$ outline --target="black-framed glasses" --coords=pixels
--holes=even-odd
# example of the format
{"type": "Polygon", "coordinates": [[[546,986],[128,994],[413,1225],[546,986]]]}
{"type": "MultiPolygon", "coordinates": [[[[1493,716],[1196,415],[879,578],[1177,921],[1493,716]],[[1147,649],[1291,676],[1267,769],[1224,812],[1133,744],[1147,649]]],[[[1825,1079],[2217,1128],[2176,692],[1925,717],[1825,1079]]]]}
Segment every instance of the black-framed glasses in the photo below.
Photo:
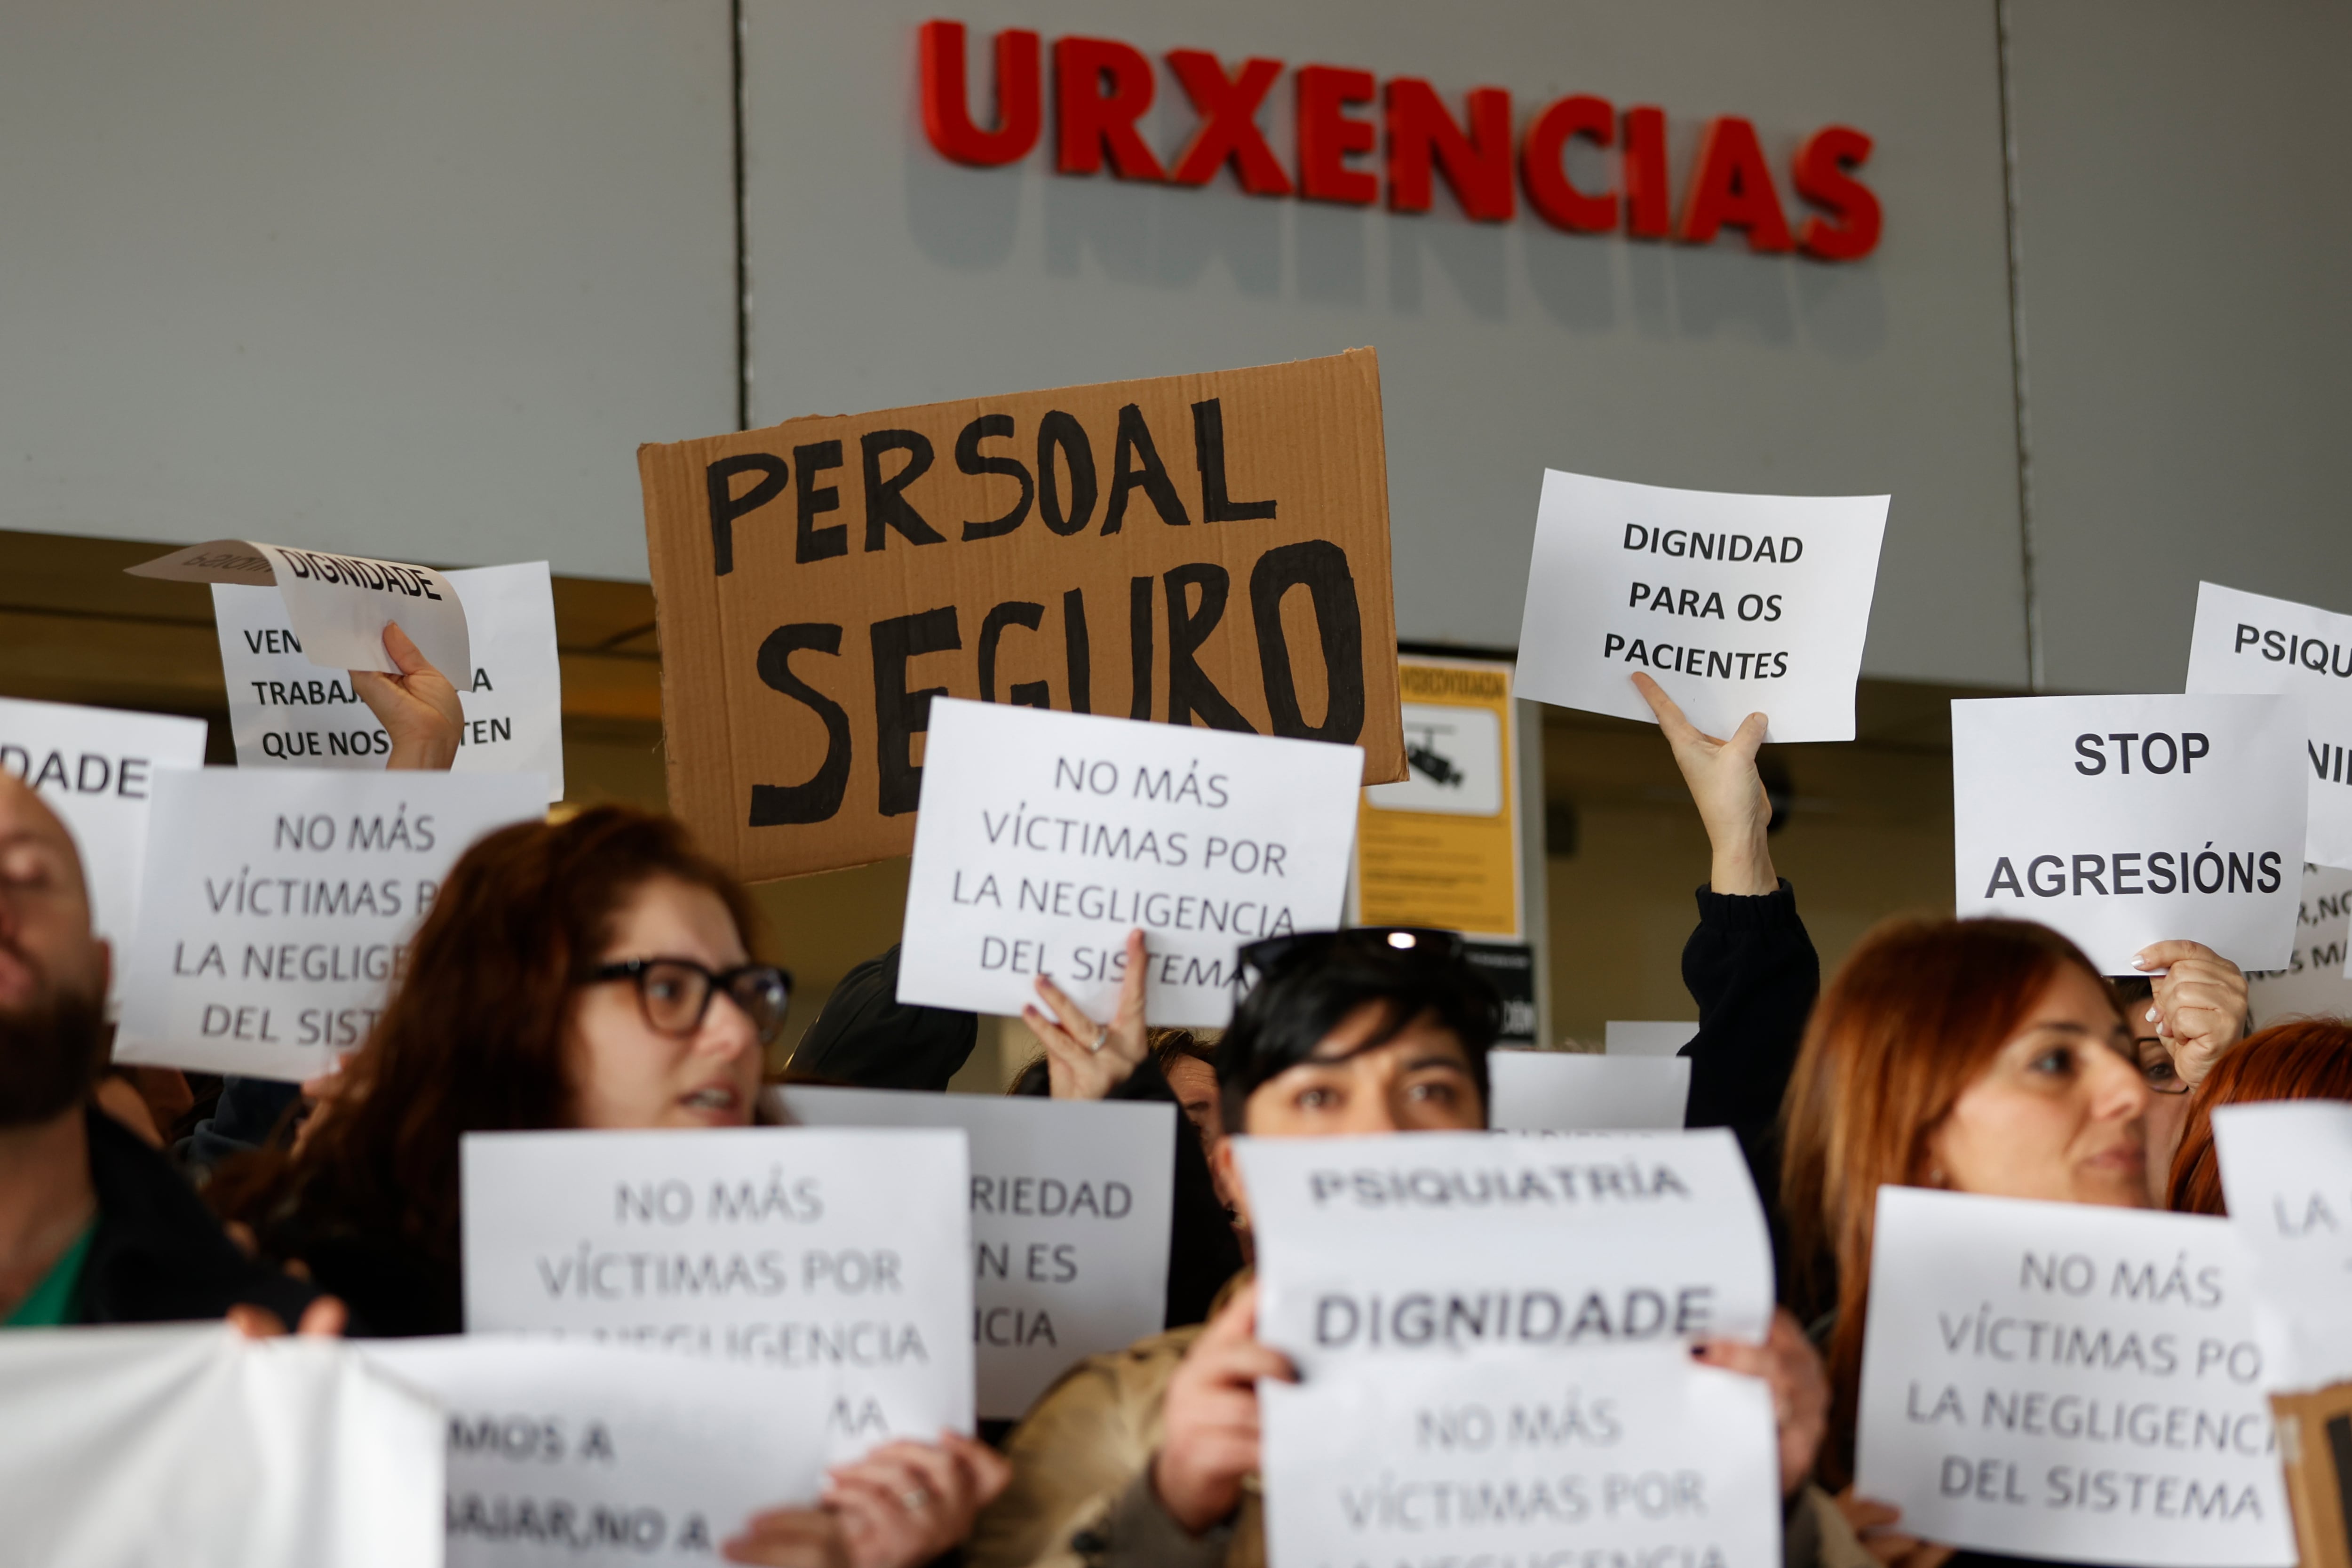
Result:
{"type": "Polygon", "coordinates": [[[2135,1048],[2135,1062],[2147,1088],[2154,1093],[2169,1096],[2187,1095],[2193,1087],[2179,1075],[2170,1052],[2158,1042],[2139,1043],[2135,1048]]]}
{"type": "Polygon", "coordinates": [[[751,1021],[762,1045],[772,1043],[780,1033],[788,1009],[792,982],[789,973],[775,965],[750,963],[718,972],[692,960],[655,957],[605,963],[589,970],[578,984],[632,981],[646,1024],[658,1032],[677,1037],[689,1037],[700,1028],[712,997],[723,991],[751,1021]]]}
{"type": "Polygon", "coordinates": [[[1345,947],[1356,949],[1368,957],[1433,967],[1455,965],[1466,961],[1466,945],[1459,933],[1437,929],[1403,926],[1365,926],[1291,933],[1247,943],[1237,951],[1237,971],[1244,988],[1251,988],[1294,963],[1345,947]]]}

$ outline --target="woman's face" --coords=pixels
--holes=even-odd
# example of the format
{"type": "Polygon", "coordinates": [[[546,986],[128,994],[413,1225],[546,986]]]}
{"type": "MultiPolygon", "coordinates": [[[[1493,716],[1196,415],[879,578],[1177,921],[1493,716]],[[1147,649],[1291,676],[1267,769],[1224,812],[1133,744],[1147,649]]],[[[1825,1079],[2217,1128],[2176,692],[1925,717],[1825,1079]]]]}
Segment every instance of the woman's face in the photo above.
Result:
{"type": "MultiPolygon", "coordinates": [[[[753,1022],[730,996],[716,991],[693,1035],[683,1038],[656,1030],[646,1021],[635,983],[622,978],[577,987],[563,1045],[573,1104],[572,1126],[603,1130],[744,1126],[750,1122],[761,1071],[761,1047],[753,1022]]],[[[748,962],[743,941],[725,904],[709,889],[664,877],[646,881],[616,914],[611,939],[595,961],[603,964],[643,959],[687,960],[719,973],[748,962]]]]}
{"type": "Polygon", "coordinates": [[[2147,1115],[2151,1096],[2139,1072],[2128,1036],[2102,983],[2070,963],[2063,965],[1986,1070],[1966,1089],[1929,1138],[1927,1184],[1975,1194],[2135,1207],[2147,1207],[2147,1115]]]}
{"type": "Polygon", "coordinates": [[[2126,1028],[2131,1034],[2142,1079],[2152,1088],[2147,1118],[2147,1180],[2150,1206],[2162,1207],[2166,1204],[2171,1166],[2185,1131],[2190,1096],[2186,1093],[2157,1092],[2157,1086],[2179,1083],[2177,1068],[2156,1024],[2146,1020],[2151,1003],[2144,999],[2129,1002],[2125,1008],[2126,1028]]]}

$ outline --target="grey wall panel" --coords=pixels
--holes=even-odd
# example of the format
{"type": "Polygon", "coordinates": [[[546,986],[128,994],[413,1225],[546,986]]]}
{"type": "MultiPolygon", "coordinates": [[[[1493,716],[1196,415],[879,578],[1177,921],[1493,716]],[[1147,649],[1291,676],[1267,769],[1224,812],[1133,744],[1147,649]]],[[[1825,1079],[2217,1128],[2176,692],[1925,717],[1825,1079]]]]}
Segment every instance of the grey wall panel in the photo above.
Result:
{"type": "Polygon", "coordinates": [[[2061,689],[2178,691],[2184,676],[2197,581],[2202,578],[2352,612],[2352,531],[2342,521],[2352,473],[2352,300],[2344,264],[2352,248],[2352,147],[2339,123],[2352,68],[2352,9],[2278,0],[2217,5],[2194,0],[2013,0],[2012,38],[2037,595],[2048,685],[2061,689]]]}
{"type": "Polygon", "coordinates": [[[643,577],[645,559],[634,446],[731,427],[735,415],[730,66],[726,0],[205,0],[8,5],[0,21],[0,522],[11,528],[191,541],[231,533],[466,563],[547,555],[562,572],[643,577]]]}
{"type": "MultiPolygon", "coordinates": [[[[1548,465],[1651,482],[1723,489],[1895,495],[1865,668],[1878,675],[2016,683],[2025,671],[1995,36],[1990,5],[1891,6],[1845,0],[1408,4],[1274,6],[1212,0],[1172,9],[1135,0],[977,0],[966,5],[749,0],[748,136],[755,421],[1020,388],[1265,363],[1371,343],[1382,353],[1401,631],[1408,638],[1505,646],[1516,640],[1540,469],[1548,465]],[[1877,139],[1865,176],[1886,205],[1886,240],[1854,267],[1749,255],[1735,237],[1705,249],[1554,232],[1527,209],[1502,226],[1465,222],[1442,186],[1427,216],[1245,196],[1227,174],[1198,191],[1049,174],[1050,139],[1019,165],[982,171],[948,163],[924,140],[917,99],[916,26],[941,14],[970,25],[976,68],[999,26],[1117,37],[1156,56],[1176,46],[1429,77],[1454,105],[1475,84],[1509,87],[1519,118],[1569,90],[1667,108],[1677,202],[1704,119],[1732,112],[1756,121],[1783,188],[1794,145],[1820,125],[1844,121],[1877,139]]],[[[1164,70],[1151,139],[1164,157],[1181,145],[1193,117],[1164,70]]],[[[1278,156],[1290,151],[1286,77],[1265,120],[1278,156]]]]}

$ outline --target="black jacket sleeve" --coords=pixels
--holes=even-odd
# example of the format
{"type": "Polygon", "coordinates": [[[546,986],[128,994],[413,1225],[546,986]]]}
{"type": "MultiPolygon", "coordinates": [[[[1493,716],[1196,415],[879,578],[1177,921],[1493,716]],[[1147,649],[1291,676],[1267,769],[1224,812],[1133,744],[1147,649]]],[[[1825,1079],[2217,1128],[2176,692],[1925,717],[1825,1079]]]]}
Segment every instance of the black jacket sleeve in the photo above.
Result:
{"type": "Polygon", "coordinates": [[[1820,983],[1819,958],[1798,914],[1792,886],[1783,878],[1773,893],[1752,897],[1717,894],[1702,885],[1696,893],[1700,921],[1686,943],[1683,959],[1684,982],[1699,1007],[1700,1031],[1680,1054],[1692,1061],[1686,1126],[1730,1128],[1739,1142],[1769,1215],[1774,1214],[1778,1190],[1777,1124],[1780,1110],[1820,983]]]}

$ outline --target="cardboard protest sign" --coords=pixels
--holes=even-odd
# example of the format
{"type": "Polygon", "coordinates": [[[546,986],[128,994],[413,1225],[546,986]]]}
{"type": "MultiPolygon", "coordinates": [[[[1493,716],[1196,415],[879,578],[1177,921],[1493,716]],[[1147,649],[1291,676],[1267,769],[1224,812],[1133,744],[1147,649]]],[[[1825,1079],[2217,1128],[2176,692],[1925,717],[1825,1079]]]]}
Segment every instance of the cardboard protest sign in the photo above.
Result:
{"type": "Polygon", "coordinates": [[[129,574],[186,582],[277,587],[309,663],[328,668],[398,673],[383,645],[383,627],[396,621],[426,658],[461,691],[470,690],[475,667],[463,605],[446,576],[433,568],[241,540],[216,540],[186,548],[126,570],[129,574]]]}
{"type": "Polygon", "coordinates": [[[793,1086],[773,1091],[787,1121],[814,1127],[961,1127],[970,1138],[973,1312],[971,1329],[977,1373],[977,1414],[983,1419],[1018,1419],[1054,1380],[1085,1356],[1118,1351],[1164,1327],[1173,1188],[1175,1107],[1163,1103],[1092,1101],[793,1086]]]}
{"type": "Polygon", "coordinates": [[[2271,1389],[2306,1392],[2332,1383],[2352,1382],[2352,1311],[2347,1311],[2347,1290],[2352,1284],[2352,1103],[2315,1100],[2220,1106],[2212,1110],[2212,1131],[2230,1219],[2254,1262],[2255,1311],[2271,1389]]]}
{"type": "Polygon", "coordinates": [[[446,1411],[446,1568],[504,1568],[549,1563],[617,1563],[689,1553],[708,1560],[756,1513],[781,1507],[814,1506],[822,1487],[825,1453],[820,1410],[799,1405],[791,1380],[763,1370],[706,1363],[636,1347],[512,1335],[472,1335],[355,1342],[368,1362],[433,1397],[446,1411]]]}
{"type": "MultiPolygon", "coordinates": [[[[233,732],[239,765],[382,769],[392,746],[388,736],[341,672],[324,672],[310,660],[278,592],[239,584],[215,584],[212,592],[233,732]]],[[[550,572],[544,561],[449,572],[446,577],[465,610],[473,668],[460,700],[465,717],[454,770],[538,773],[547,780],[550,800],[562,798],[562,755],[561,673],[550,572]]]]}
{"type": "Polygon", "coordinates": [[[1339,925],[1363,752],[1352,746],[1193,731],[1046,710],[945,700],[933,703],[923,800],[908,887],[897,998],[903,1003],[1013,1016],[1034,999],[1034,979],[1046,973],[1094,1017],[1109,1018],[1126,970],[1126,934],[1139,926],[1148,942],[1146,1015],[1157,1026],[1223,1026],[1232,1013],[1238,947],[1262,938],[1339,925]]]}
{"type": "Polygon", "coordinates": [[[934,1438],[942,1426],[971,1432],[973,1418],[972,1279],[966,1139],[962,1131],[763,1129],[467,1133],[461,1152],[463,1272],[468,1331],[548,1331],[706,1355],[771,1371],[791,1383],[790,1401],[822,1419],[828,1460],[846,1459],[897,1437],[934,1438]]]}
{"type": "Polygon", "coordinates": [[[1266,1558],[1273,1568],[1312,1568],[1328,1563],[1668,1563],[1720,1568],[1780,1568],[1782,1531],[1775,1423],[1769,1389],[1762,1380],[1696,1364],[1680,1345],[1583,1348],[1566,1356],[1486,1352],[1349,1370],[1297,1384],[1260,1383],[1266,1558]]]}
{"type": "Polygon", "coordinates": [[[1321,1368],[1366,1358],[1382,1366],[1485,1350],[1558,1350],[1727,1336],[1762,1341],[1773,1309],[1773,1268],[1763,1214],[1736,1142],[1727,1130],[1679,1133],[1595,1135],[1569,1143],[1477,1133],[1235,1141],[1257,1247],[1258,1338],[1287,1353],[1310,1381],[1321,1368]]]}
{"type": "Polygon", "coordinates": [[[114,1059],[298,1081],[328,1070],[340,1052],[358,1047],[373,1026],[416,925],[465,848],[492,829],[542,815],[544,788],[536,775],[406,772],[369,775],[304,769],[166,771],[156,775],[137,933],[122,964],[124,1000],[114,1059]]]}
{"type": "Polygon", "coordinates": [[[0,1335],[0,1515],[5,1516],[5,1561],[50,1568],[118,1568],[132,1563],[214,1568],[436,1568],[442,1563],[443,1421],[433,1402],[370,1366],[356,1346],[338,1339],[299,1335],[253,1341],[218,1323],[16,1330],[0,1335]]]}
{"type": "Polygon", "coordinates": [[[2294,1562],[2243,1253],[2227,1221],[2210,1217],[1962,1194],[1887,1184],[1878,1192],[1856,1444],[1859,1494],[1901,1508],[1904,1531],[1945,1545],[2059,1561],[2186,1568],[2282,1568],[2294,1562]]]}
{"type": "MultiPolygon", "coordinates": [[[[1522,865],[1523,795],[1518,786],[1518,742],[1509,662],[1414,658],[1399,660],[1408,776],[1400,783],[1372,785],[1362,791],[1352,904],[1359,923],[1434,927],[1510,942],[1526,935],[1522,865]]],[[[1528,1018],[1523,1033],[1532,1037],[1536,1020],[1528,1018]]]]}
{"type": "Polygon", "coordinates": [[[2250,972],[2284,967],[2294,945],[2305,793],[2298,773],[2303,719],[2296,700],[2284,697],[2147,695],[1954,700],[1952,713],[1957,907],[1959,916],[1995,915],[2042,921],[2073,938],[2104,973],[2130,974],[2139,949],[2168,938],[2200,941],[2250,972]]]}
{"type": "Polygon", "coordinates": [[[1677,1055],[1696,1035],[1699,1026],[1696,1021],[1631,1021],[1611,1020],[1605,1023],[1604,1049],[1608,1056],[1668,1057],[1677,1055]]]}
{"type": "Polygon", "coordinates": [[[1549,470],[1545,471],[1518,651],[1519,696],[1650,723],[1654,717],[1629,678],[1637,670],[1650,673],[1703,732],[1727,738],[1751,711],[1767,712],[1774,742],[1848,741],[1855,734],[1853,701],[1890,497],[1756,496],[1665,489],[1549,470]]]}
{"type": "Polygon", "coordinates": [[[2299,1016],[2352,1017],[2352,870],[2306,864],[2303,869],[2294,947],[2284,969],[2249,973],[2249,1005],[2255,1029],[2283,1019],[2299,1016]]]}
{"type": "Polygon", "coordinates": [[[2322,866],[2352,867],[2352,616],[2200,582],[2185,691],[2195,693],[2275,693],[2301,698],[2306,727],[2302,748],[2308,806],[2305,858],[2322,866]]]}
{"type": "Polygon", "coordinates": [[[135,930],[142,859],[148,835],[154,777],[161,769],[201,767],[207,737],[203,720],[0,698],[0,768],[29,784],[65,823],[80,853],[95,930],[115,946],[118,988],[124,952],[135,930]]]}
{"type": "Polygon", "coordinates": [[[820,417],[639,450],[659,625],[670,806],[720,860],[747,880],[796,875],[907,853],[911,842],[929,699],[945,695],[1364,746],[1370,783],[1402,778],[1380,389],[1375,355],[1364,349],[1331,358],[1237,371],[1002,395],[856,416],[820,417]]]}
{"type": "Polygon", "coordinates": [[[1553,1051],[1499,1050],[1489,1053],[1490,1126],[1497,1131],[1560,1132],[1678,1130],[1684,1126],[1692,1065],[1688,1058],[1622,1057],[1553,1051]]]}

